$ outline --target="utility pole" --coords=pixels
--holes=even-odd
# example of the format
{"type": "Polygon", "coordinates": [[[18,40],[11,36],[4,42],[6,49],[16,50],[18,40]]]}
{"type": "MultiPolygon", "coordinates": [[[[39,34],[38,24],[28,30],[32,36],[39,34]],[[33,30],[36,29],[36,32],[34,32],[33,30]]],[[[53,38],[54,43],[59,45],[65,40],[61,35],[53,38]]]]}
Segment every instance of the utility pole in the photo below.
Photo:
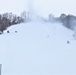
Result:
{"type": "Polygon", "coordinates": [[[1,72],[2,64],[0,64],[0,75],[1,75],[1,72]]]}

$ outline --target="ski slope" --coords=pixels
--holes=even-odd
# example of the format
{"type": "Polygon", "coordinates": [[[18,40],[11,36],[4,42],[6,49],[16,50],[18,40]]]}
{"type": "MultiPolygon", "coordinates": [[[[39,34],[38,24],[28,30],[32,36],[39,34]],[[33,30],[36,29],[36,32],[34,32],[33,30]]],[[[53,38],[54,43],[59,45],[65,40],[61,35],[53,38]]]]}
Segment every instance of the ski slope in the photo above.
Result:
{"type": "Polygon", "coordinates": [[[2,75],[75,75],[76,73],[76,43],[76,39],[75,41],[72,35],[73,35],[73,31],[70,30],[64,27],[60,24],[41,22],[37,21],[33,21],[28,23],[24,23],[14,26],[10,27],[7,29],[11,32],[7,34],[5,30],[4,34],[0,35],[0,62],[2,65],[2,75]],[[70,41],[69,45],[68,43],[67,45],[67,41],[70,41]],[[17,33],[14,32],[17,31],[17,33]]]}

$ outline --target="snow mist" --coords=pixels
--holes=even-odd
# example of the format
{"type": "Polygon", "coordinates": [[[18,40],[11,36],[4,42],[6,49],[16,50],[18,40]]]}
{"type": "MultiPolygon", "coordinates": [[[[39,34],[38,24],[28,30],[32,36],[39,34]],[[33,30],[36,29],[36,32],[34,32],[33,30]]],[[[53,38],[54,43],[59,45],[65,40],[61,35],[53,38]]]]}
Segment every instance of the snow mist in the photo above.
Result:
{"type": "Polygon", "coordinates": [[[34,3],[33,5],[34,1],[33,0],[29,0],[28,4],[29,10],[29,17],[32,21],[36,21],[37,19],[37,15],[34,9],[34,5],[33,7],[34,3]]]}

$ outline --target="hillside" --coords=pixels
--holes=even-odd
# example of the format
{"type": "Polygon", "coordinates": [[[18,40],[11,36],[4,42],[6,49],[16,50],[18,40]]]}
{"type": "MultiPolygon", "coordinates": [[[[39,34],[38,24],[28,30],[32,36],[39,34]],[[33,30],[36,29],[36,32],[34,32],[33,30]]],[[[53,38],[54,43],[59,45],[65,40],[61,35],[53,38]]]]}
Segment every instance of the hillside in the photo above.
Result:
{"type": "Polygon", "coordinates": [[[10,32],[11,33],[7,33],[5,30],[4,34],[0,35],[0,62],[2,65],[2,75],[63,75],[71,75],[76,74],[76,60],[75,62],[76,54],[76,42],[73,37],[73,32],[64,27],[60,24],[48,23],[36,21],[35,23],[34,21],[32,22],[19,24],[19,25],[9,27],[8,29],[10,32]],[[67,43],[68,40],[71,43],[67,43]],[[14,32],[17,31],[17,33],[14,32]]]}

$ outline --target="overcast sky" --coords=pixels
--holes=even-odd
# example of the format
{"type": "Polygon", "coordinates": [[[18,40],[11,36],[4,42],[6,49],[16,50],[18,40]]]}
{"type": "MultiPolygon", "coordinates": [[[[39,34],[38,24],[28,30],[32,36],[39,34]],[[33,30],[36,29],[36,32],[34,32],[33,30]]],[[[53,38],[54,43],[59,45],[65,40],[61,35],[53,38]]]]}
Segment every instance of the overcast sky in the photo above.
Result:
{"type": "Polygon", "coordinates": [[[19,12],[22,12],[24,10],[28,11],[29,6],[30,2],[29,1],[33,2],[30,4],[32,4],[34,9],[35,9],[35,13],[36,11],[39,15],[46,16],[50,13],[55,14],[53,15],[58,16],[62,13],[70,14],[74,14],[75,16],[76,12],[76,1],[74,0],[0,0],[0,13],[7,12],[13,12],[19,14],[21,13],[19,12]]]}

